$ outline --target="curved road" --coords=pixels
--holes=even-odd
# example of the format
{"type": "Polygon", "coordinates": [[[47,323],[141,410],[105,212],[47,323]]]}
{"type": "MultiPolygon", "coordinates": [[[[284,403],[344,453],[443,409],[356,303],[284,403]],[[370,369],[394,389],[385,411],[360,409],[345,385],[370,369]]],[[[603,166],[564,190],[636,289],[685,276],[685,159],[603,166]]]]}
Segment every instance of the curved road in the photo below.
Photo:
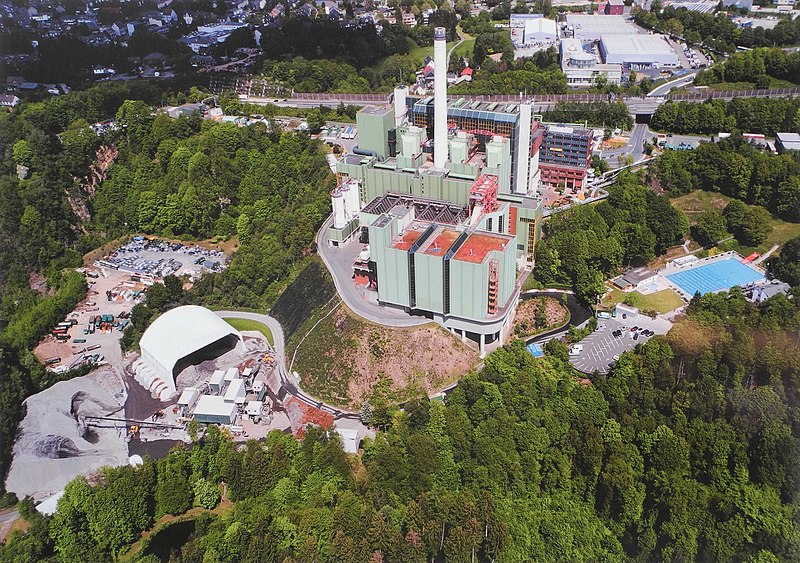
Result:
{"type": "Polygon", "coordinates": [[[663,96],[669,93],[672,89],[683,87],[693,82],[698,72],[695,72],[690,74],[669,82],[668,82],[657,87],[647,94],[647,96],[663,96]]]}
{"type": "Polygon", "coordinates": [[[354,419],[359,419],[359,414],[343,410],[320,401],[303,392],[294,378],[288,371],[286,366],[284,333],[280,324],[275,318],[265,314],[251,312],[226,310],[214,312],[221,318],[236,318],[250,320],[262,323],[268,327],[272,333],[273,337],[277,373],[282,387],[291,395],[309,405],[325,411],[333,415],[337,419],[343,418],[354,419]]]}
{"type": "Polygon", "coordinates": [[[352,281],[352,264],[353,260],[361,249],[361,245],[353,241],[343,247],[335,248],[328,245],[326,233],[333,220],[332,213],[322,225],[318,232],[316,241],[318,254],[332,276],[338,295],[351,311],[364,319],[384,326],[397,328],[418,326],[433,322],[425,317],[415,317],[397,309],[383,307],[377,304],[366,300],[359,289],[352,281]]]}

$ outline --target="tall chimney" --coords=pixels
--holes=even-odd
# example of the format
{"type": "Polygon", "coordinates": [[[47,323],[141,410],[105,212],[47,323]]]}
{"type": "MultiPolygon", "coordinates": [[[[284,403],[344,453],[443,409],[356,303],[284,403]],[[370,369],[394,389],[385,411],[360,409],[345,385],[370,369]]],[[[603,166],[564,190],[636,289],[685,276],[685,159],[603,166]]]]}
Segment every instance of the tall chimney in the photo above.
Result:
{"type": "Polygon", "coordinates": [[[404,85],[401,85],[395,88],[394,93],[395,121],[395,126],[400,127],[403,123],[405,119],[407,111],[407,101],[408,87],[404,85]]]}
{"type": "Polygon", "coordinates": [[[527,194],[529,187],[530,152],[531,139],[532,117],[532,105],[528,103],[522,103],[519,108],[520,115],[519,136],[519,140],[517,148],[517,163],[515,192],[521,194],[527,194]]]}
{"type": "Polygon", "coordinates": [[[434,167],[444,169],[448,156],[447,121],[447,63],[446,31],[444,27],[436,27],[434,31],[434,167]]]}

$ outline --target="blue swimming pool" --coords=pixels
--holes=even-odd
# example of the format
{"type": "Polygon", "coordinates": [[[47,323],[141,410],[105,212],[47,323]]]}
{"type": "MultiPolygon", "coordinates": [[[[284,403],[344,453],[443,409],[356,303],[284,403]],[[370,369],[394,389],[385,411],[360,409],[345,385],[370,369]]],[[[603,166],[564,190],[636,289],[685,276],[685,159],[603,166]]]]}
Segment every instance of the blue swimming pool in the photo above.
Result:
{"type": "Polygon", "coordinates": [[[667,275],[666,278],[689,295],[693,295],[698,292],[702,294],[730,289],[731,287],[744,285],[765,279],[763,275],[734,258],[727,258],[722,260],[682,271],[667,275]]]}
{"type": "Polygon", "coordinates": [[[539,345],[540,344],[533,343],[528,345],[527,346],[527,350],[535,357],[541,357],[545,354],[544,353],[542,349],[539,345]]]}

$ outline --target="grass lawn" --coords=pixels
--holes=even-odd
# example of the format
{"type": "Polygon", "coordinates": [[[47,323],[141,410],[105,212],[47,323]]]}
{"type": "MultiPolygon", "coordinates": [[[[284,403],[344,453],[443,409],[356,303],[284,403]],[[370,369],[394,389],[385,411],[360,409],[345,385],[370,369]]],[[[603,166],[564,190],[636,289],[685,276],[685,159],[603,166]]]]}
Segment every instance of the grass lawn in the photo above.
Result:
{"type": "MultiPolygon", "coordinates": [[[[729,91],[755,89],[755,82],[720,82],[722,83],[709,84],[708,88],[713,90],[722,91],[729,91]]],[[[798,84],[785,80],[770,77],[770,81],[769,88],[787,88],[796,87],[798,84]]]]}
{"type": "Polygon", "coordinates": [[[467,58],[472,65],[472,59],[475,41],[475,39],[465,39],[453,52],[454,55],[464,58],[467,58]]]}
{"type": "Polygon", "coordinates": [[[721,82],[719,83],[709,84],[708,87],[711,90],[722,91],[730,91],[745,90],[754,89],[755,85],[754,82],[721,82]]]}
{"type": "Polygon", "coordinates": [[[263,334],[271,346],[274,346],[274,339],[270,329],[262,323],[250,319],[230,318],[226,318],[225,321],[234,328],[240,331],[256,331],[263,334]]]}
{"type": "MultiPolygon", "coordinates": [[[[690,224],[695,224],[697,217],[705,211],[714,208],[721,211],[732,198],[715,192],[698,190],[671,200],[672,204],[683,211],[689,220],[690,224]]],[[[800,236],[800,223],[789,223],[773,216],[770,221],[772,230],[763,243],[757,247],[744,247],[733,241],[723,244],[723,250],[735,250],[746,256],[753,252],[764,253],[776,244],[780,246],[788,240],[795,237],[800,236]]]]}
{"type": "Polygon", "coordinates": [[[601,304],[610,308],[624,301],[626,297],[633,297],[633,306],[637,307],[643,311],[655,310],[659,313],[663,313],[671,311],[683,305],[682,299],[673,291],[669,289],[662,290],[648,295],[644,295],[636,291],[626,293],[617,289],[613,289],[610,295],[612,299],[606,297],[601,304]]]}

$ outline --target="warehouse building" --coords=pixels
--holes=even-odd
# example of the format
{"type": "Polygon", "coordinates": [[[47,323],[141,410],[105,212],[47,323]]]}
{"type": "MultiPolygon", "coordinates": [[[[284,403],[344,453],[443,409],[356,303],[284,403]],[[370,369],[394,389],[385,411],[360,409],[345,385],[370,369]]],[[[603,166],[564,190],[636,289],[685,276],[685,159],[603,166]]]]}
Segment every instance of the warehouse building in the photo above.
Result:
{"type": "Polygon", "coordinates": [[[568,84],[573,87],[590,87],[595,85],[602,76],[607,84],[620,84],[622,77],[622,67],[618,64],[604,64],[600,62],[595,54],[584,49],[582,41],[577,39],[567,38],[560,41],[560,51],[561,67],[567,79],[568,84]]]}
{"type": "Polygon", "coordinates": [[[635,34],[640,31],[638,27],[624,16],[620,15],[600,15],[578,14],[566,14],[565,19],[566,28],[575,38],[587,41],[597,41],[602,35],[621,34],[635,34]]]}
{"type": "Polygon", "coordinates": [[[545,47],[549,45],[555,44],[558,38],[558,28],[557,23],[553,20],[545,18],[540,14],[511,14],[509,23],[512,43],[516,46],[530,46],[535,45],[545,47]]]}
{"type": "Polygon", "coordinates": [[[209,359],[213,359],[235,348],[245,350],[241,335],[212,311],[198,306],[181,306],[168,311],[160,316],[147,328],[140,341],[141,357],[133,366],[136,379],[157,397],[165,400],[176,393],[175,378],[183,369],[209,359]]]}
{"type": "Polygon", "coordinates": [[[618,64],[628,68],[670,68],[679,66],[679,57],[665,37],[658,35],[630,34],[626,35],[612,34],[602,34],[599,45],[601,54],[606,64],[618,64]]]}

